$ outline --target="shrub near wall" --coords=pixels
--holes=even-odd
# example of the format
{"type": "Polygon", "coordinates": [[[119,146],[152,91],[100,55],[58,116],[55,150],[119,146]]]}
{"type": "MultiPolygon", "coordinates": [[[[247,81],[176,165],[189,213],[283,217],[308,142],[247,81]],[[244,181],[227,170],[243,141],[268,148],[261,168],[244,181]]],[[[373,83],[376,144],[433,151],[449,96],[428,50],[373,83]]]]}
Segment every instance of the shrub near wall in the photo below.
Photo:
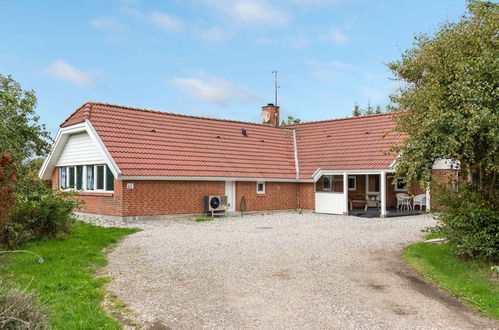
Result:
{"type": "Polygon", "coordinates": [[[470,191],[465,187],[461,187],[455,191],[448,189],[442,189],[437,195],[438,204],[442,206],[438,218],[441,222],[441,232],[446,239],[455,246],[456,253],[464,257],[478,258],[493,261],[499,261],[499,202],[495,199],[486,200],[476,193],[470,191]]]}
{"type": "Polygon", "coordinates": [[[0,246],[11,248],[22,243],[29,241],[56,237],[67,232],[74,221],[73,209],[78,207],[80,203],[73,198],[73,194],[67,193],[57,193],[46,187],[41,180],[25,178],[20,184],[19,190],[16,195],[16,202],[11,212],[9,220],[3,228],[0,228],[0,246]]]}

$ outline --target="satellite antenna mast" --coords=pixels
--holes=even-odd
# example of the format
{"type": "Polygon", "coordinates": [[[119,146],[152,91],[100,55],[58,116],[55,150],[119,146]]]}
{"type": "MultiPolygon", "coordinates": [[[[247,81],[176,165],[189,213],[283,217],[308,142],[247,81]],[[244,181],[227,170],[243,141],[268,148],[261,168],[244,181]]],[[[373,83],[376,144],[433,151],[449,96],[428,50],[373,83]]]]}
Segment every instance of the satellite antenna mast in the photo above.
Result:
{"type": "Polygon", "coordinates": [[[280,87],[278,83],[278,70],[274,70],[272,71],[271,71],[274,76],[274,86],[275,90],[274,101],[274,105],[277,106],[278,104],[278,91],[280,87]]]}

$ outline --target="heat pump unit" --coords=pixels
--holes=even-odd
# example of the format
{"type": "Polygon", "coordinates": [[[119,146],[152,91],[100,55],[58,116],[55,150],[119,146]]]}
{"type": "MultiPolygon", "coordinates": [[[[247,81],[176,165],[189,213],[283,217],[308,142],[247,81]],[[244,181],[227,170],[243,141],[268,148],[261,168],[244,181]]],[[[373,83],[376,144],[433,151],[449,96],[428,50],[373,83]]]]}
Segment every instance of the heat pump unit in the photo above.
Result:
{"type": "Polygon", "coordinates": [[[205,210],[208,212],[226,211],[228,208],[228,197],[225,195],[214,195],[210,196],[205,196],[205,210]]]}

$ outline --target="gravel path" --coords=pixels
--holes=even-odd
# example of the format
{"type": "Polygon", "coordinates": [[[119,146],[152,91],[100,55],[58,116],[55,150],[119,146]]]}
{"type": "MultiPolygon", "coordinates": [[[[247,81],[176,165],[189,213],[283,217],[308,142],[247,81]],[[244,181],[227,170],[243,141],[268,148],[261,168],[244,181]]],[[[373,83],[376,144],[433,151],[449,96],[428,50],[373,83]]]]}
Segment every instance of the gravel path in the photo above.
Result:
{"type": "Polygon", "coordinates": [[[417,216],[382,219],[368,219],[307,213],[275,213],[218,219],[199,223],[187,220],[154,222],[135,224],[144,230],[125,239],[109,255],[109,265],[104,269],[105,274],[114,278],[107,288],[136,313],[137,321],[145,327],[154,323],[157,329],[168,327],[174,329],[213,328],[236,329],[250,328],[269,329],[309,328],[374,329],[399,328],[495,328],[497,323],[479,317],[455,299],[425,283],[403,265],[399,258],[403,247],[422,238],[421,228],[435,224],[428,216],[417,216]]]}

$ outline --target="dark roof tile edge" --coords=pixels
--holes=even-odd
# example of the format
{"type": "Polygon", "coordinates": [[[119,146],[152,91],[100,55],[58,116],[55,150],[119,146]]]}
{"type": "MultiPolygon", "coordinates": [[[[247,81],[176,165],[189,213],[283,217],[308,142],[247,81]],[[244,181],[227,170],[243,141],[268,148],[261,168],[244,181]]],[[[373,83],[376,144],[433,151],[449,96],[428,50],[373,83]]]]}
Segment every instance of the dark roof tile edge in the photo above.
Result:
{"type": "Polygon", "coordinates": [[[197,119],[217,121],[237,123],[242,124],[249,125],[253,125],[261,127],[265,127],[278,129],[281,127],[275,127],[262,124],[258,123],[242,121],[227,119],[223,119],[207,117],[190,115],[176,113],[163,111],[159,110],[155,110],[143,108],[126,106],[119,105],[100,102],[87,102],[80,107],[79,107],[77,111],[87,104],[99,106],[99,105],[104,106],[124,109],[140,111],[165,115],[190,118],[197,119]]]}
{"type": "Polygon", "coordinates": [[[313,121],[296,123],[297,124],[291,124],[282,126],[282,128],[291,128],[303,125],[319,123],[323,123],[327,122],[338,121],[353,120],[358,119],[369,118],[378,117],[397,114],[397,112],[387,112],[385,113],[368,115],[358,116],[349,117],[337,118],[322,120],[313,121]]]}

